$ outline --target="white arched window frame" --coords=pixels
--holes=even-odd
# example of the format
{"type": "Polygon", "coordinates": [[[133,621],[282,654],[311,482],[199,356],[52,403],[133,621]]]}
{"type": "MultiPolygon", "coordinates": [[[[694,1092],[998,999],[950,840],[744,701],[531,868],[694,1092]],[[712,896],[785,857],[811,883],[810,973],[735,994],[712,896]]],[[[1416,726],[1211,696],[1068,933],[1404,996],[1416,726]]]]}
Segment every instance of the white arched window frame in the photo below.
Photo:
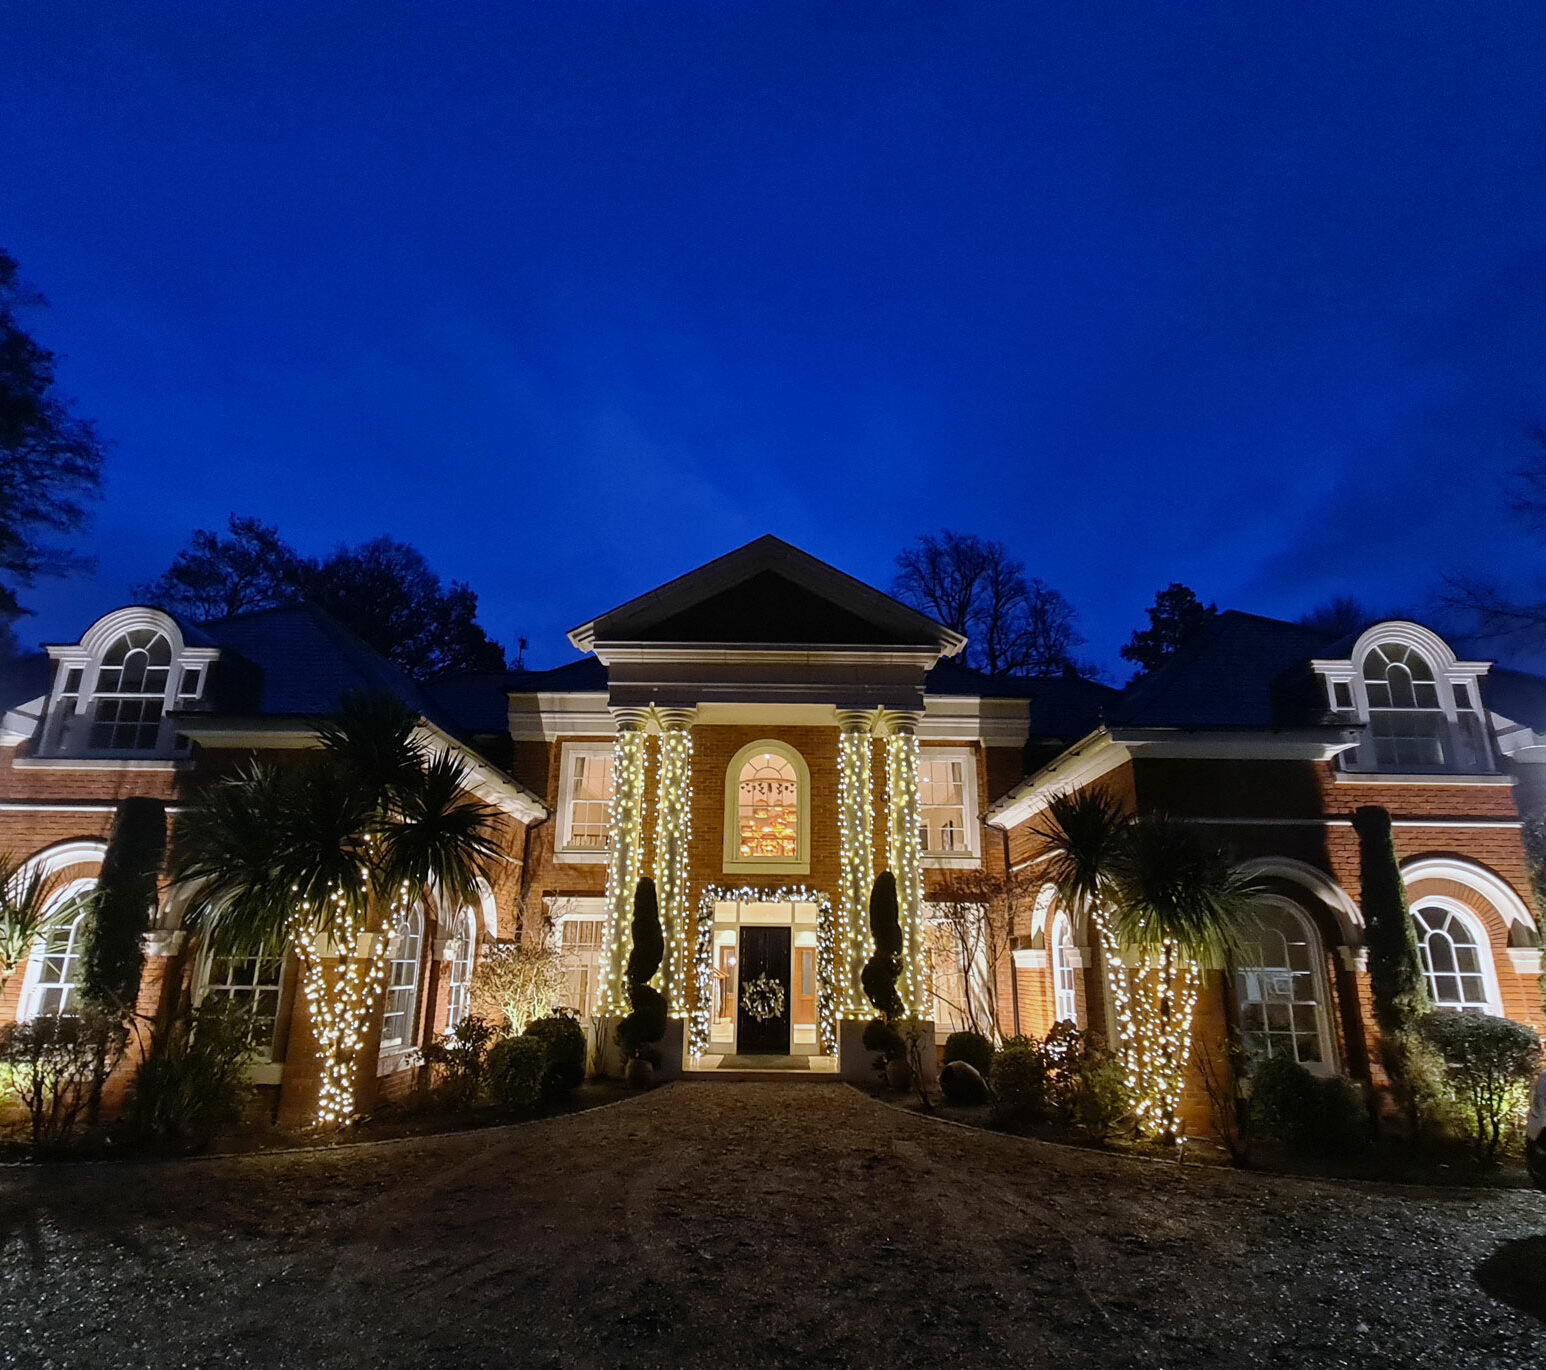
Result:
{"type": "Polygon", "coordinates": [[[176,710],[195,706],[203,696],[209,668],[218,657],[218,648],[188,646],[176,621],[161,611],[135,605],[107,615],[92,626],[78,644],[50,645],[47,650],[55,663],[55,679],[40,757],[168,757],[176,748],[175,726],[169,716],[176,710]]]}
{"type": "Polygon", "coordinates": [[[1476,912],[1457,900],[1443,896],[1426,895],[1413,900],[1410,909],[1417,937],[1420,958],[1431,1002],[1436,1008],[1503,1016],[1502,1002],[1486,926],[1476,912]]]}
{"type": "Polygon", "coordinates": [[[29,957],[20,999],[21,1010],[19,1017],[24,1020],[38,1016],[77,1013],[82,943],[88,899],[95,887],[95,878],[73,881],[50,902],[47,916],[48,928],[34,945],[29,957]]]}
{"type": "Polygon", "coordinates": [[[1065,913],[1060,912],[1053,918],[1049,942],[1051,954],[1050,959],[1053,974],[1055,1019],[1079,1025],[1077,985],[1079,970],[1071,921],[1065,913]]]}
{"type": "Polygon", "coordinates": [[[449,967],[446,1030],[451,1031],[469,1015],[471,980],[476,955],[477,937],[477,917],[471,909],[464,909],[457,918],[455,940],[449,967]]]}
{"type": "Polygon", "coordinates": [[[1254,924],[1244,932],[1233,959],[1235,993],[1242,1042],[1247,1052],[1258,1060],[1284,1056],[1321,1075],[1335,1074],[1334,1044],[1329,1015],[1329,997],[1322,941],[1309,915],[1290,900],[1267,896],[1258,902],[1254,924]]]}
{"type": "Polygon", "coordinates": [[[420,982],[424,923],[422,910],[415,906],[400,917],[392,933],[385,1007],[380,1044],[382,1051],[411,1047],[416,1024],[420,982]]]}
{"type": "Polygon", "coordinates": [[[1325,680],[1330,711],[1345,720],[1365,723],[1367,732],[1357,748],[1341,756],[1344,771],[1407,774],[1489,774],[1496,770],[1489,728],[1481,701],[1481,682],[1491,663],[1459,660],[1440,637],[1418,624],[1397,620],[1376,624],[1359,637],[1347,660],[1315,660],[1311,665],[1325,680]]]}
{"type": "Polygon", "coordinates": [[[810,773],[802,754],[789,745],[774,739],[763,739],[741,747],[726,770],[724,869],[733,872],[800,874],[809,872],[810,842],[810,773]]]}

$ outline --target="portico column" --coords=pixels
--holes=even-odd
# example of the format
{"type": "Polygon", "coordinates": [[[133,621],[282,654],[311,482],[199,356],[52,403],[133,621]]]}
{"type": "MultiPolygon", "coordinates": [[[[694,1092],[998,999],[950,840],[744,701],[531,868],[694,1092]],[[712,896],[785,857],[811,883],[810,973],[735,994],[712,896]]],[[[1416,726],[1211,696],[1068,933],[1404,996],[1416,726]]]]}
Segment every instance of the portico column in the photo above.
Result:
{"type": "Polygon", "coordinates": [[[657,708],[656,715],[662,728],[656,798],[654,872],[666,949],[661,985],[673,1016],[687,1016],[691,988],[690,912],[688,878],[688,856],[691,832],[692,749],[691,728],[696,710],[691,708],[657,708]]]}
{"type": "Polygon", "coordinates": [[[628,1012],[624,972],[631,947],[631,924],[634,897],[643,867],[643,834],[647,768],[647,736],[645,728],[649,710],[638,708],[612,708],[617,733],[614,751],[614,786],[608,817],[609,856],[603,974],[604,980],[598,1006],[602,1012],[612,1014],[628,1012]]]}
{"type": "Polygon", "coordinates": [[[840,979],[835,991],[841,1017],[869,1017],[860,979],[862,968],[873,948],[867,922],[867,907],[874,876],[871,746],[872,712],[840,709],[839,714],[839,797],[840,879],[836,961],[840,979]]]}
{"type": "Polygon", "coordinates": [[[904,949],[902,973],[898,988],[908,1013],[915,1014],[924,1000],[923,967],[921,856],[919,842],[918,744],[915,730],[922,715],[917,712],[886,711],[883,720],[886,731],[887,823],[887,865],[896,879],[904,949]]]}

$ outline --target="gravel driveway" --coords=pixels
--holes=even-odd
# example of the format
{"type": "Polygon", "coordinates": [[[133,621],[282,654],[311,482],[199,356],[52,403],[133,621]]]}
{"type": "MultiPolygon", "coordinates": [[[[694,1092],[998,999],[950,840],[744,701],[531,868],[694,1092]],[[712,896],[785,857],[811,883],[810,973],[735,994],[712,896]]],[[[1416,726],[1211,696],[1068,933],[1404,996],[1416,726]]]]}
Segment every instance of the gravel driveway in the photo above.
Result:
{"type": "Polygon", "coordinates": [[[1546,1366],[1546,1195],[1392,1191],[1144,1163],[956,1128],[900,1113],[835,1083],[680,1083],[615,1106],[518,1127],[385,1145],[202,1162],[11,1170],[0,1176],[5,1253],[0,1271],[0,1361],[19,1366],[553,1367],[1036,1366],[1546,1366]],[[1533,1317],[1491,1297],[1478,1283],[1478,1266],[1488,1286],[1536,1309],[1533,1317]]]}

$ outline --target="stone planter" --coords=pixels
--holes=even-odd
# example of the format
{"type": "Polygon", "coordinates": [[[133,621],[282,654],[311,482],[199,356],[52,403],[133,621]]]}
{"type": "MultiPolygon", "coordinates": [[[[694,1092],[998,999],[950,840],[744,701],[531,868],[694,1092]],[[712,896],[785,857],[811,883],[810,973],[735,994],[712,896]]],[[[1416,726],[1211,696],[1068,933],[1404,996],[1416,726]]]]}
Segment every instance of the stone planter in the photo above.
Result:
{"type": "Polygon", "coordinates": [[[627,1084],[634,1089],[648,1089],[654,1082],[654,1069],[650,1061],[640,1058],[633,1058],[627,1062],[624,1073],[627,1084]]]}

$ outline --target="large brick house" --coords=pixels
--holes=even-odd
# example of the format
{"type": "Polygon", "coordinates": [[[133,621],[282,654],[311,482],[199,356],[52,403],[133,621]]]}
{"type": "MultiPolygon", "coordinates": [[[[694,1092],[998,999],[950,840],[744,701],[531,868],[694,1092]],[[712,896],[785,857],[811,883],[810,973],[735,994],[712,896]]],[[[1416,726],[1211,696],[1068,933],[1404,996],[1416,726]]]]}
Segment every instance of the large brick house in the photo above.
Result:
{"type": "MultiPolygon", "coordinates": [[[[418,687],[321,613],[300,607],[191,626],[147,606],[117,609],[69,643],[7,669],[0,740],[0,846],[58,874],[61,902],[90,891],[117,800],[146,793],[177,809],[244,755],[307,746],[345,688],[391,689],[421,717],[424,739],[470,760],[479,792],[507,817],[508,862],[478,909],[419,909],[392,931],[391,974],[371,1041],[362,1107],[413,1086],[416,1050],[466,1013],[472,965],[491,941],[552,936],[563,946],[569,1003],[592,1021],[619,1009],[633,891],[642,874],[656,879],[668,946],[659,981],[673,1008],[665,1072],[769,1068],[863,1072],[861,966],[869,951],[865,907],[877,871],[897,874],[907,943],[901,992],[941,1038],[956,1025],[1041,1034],[1060,1018],[1110,1033],[1098,940],[1037,883],[1037,817],[1053,793],[1101,784],[1138,810],[1160,809],[1216,827],[1270,890],[1235,965],[1209,970],[1198,1021],[1205,1041],[1237,1029],[1252,1048],[1378,1083],[1351,813],[1373,804],[1389,810],[1434,1000],[1541,1025],[1540,951],[1521,836],[1520,807],[1546,754],[1546,681],[1460,659],[1426,627],[1390,621],[1339,643],[1300,626],[1229,612],[1161,670],[1123,692],[1076,678],[993,680],[959,665],[960,635],[771,536],[734,551],[572,631],[581,659],[551,671],[453,678],[418,687]],[[974,901],[995,911],[989,933],[958,913],[974,901]]],[[[316,1072],[291,967],[254,958],[213,963],[181,931],[181,913],[197,891],[169,890],[153,935],[141,1010],[163,1012],[177,994],[222,994],[260,1006],[270,1060],[255,1068],[285,1120],[308,1116],[316,1072]]],[[[0,1017],[69,1011],[77,923],[64,918],[9,986],[0,1017]]],[[[1184,1108],[1194,1128],[1202,1119],[1195,1090],[1184,1108]]]]}

